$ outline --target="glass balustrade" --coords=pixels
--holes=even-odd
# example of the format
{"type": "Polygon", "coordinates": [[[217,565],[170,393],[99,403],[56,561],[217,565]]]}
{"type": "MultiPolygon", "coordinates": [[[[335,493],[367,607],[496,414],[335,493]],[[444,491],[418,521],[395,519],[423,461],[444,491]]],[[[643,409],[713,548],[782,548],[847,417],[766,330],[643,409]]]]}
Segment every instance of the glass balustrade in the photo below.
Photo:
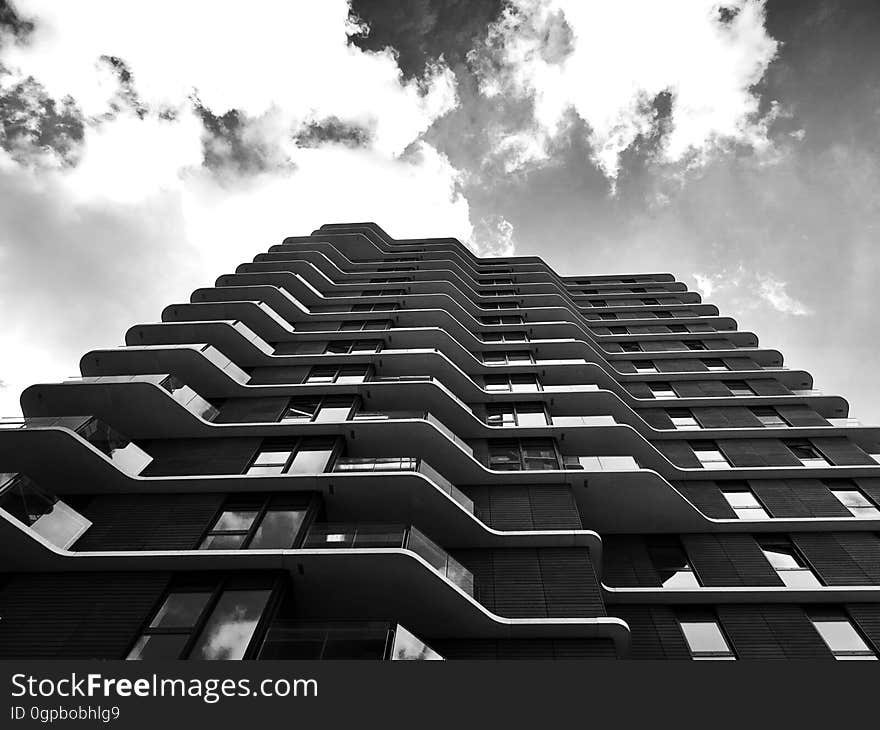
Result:
{"type": "Polygon", "coordinates": [[[54,495],[41,488],[27,476],[17,473],[0,475],[0,509],[51,543],[62,549],[67,549],[93,524],[54,495]]]}
{"type": "Polygon", "coordinates": [[[333,523],[316,523],[310,528],[303,543],[304,549],[357,549],[402,548],[413,552],[420,556],[440,574],[470,595],[473,595],[473,575],[463,566],[445,551],[416,528],[398,524],[365,523],[361,524],[333,523]]]}
{"type": "Polygon", "coordinates": [[[442,656],[433,650],[404,627],[386,622],[310,622],[291,619],[276,619],[271,623],[258,655],[258,659],[273,660],[292,660],[299,659],[322,660],[339,659],[362,660],[443,660],[442,656]]]}
{"type": "Polygon", "coordinates": [[[0,420],[0,428],[9,430],[18,429],[65,428],[75,432],[104,454],[122,470],[133,475],[138,475],[153,458],[130,440],[99,419],[91,416],[62,416],[64,417],[7,418],[0,420]]]}
{"type": "Polygon", "coordinates": [[[212,421],[220,411],[176,376],[168,375],[159,382],[160,386],[172,395],[174,399],[192,413],[208,421],[212,421]]]}

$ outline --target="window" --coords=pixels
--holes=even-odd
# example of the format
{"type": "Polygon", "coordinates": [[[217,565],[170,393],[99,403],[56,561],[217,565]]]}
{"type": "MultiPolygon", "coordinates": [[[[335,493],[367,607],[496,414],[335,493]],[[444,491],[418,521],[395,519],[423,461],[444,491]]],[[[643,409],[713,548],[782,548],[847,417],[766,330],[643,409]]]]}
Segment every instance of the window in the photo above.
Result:
{"type": "Polygon", "coordinates": [[[623,352],[641,352],[642,350],[641,345],[637,342],[621,342],[620,346],[623,352]]]}
{"type": "Polygon", "coordinates": [[[486,317],[481,318],[482,323],[486,325],[510,325],[523,324],[523,320],[521,316],[517,315],[507,315],[509,316],[486,317]]]}
{"type": "Polygon", "coordinates": [[[299,544],[300,531],[308,513],[308,501],[294,496],[278,496],[270,497],[245,497],[229,499],[200,543],[199,550],[264,549],[289,549],[299,544]]]}
{"type": "MultiPolygon", "coordinates": [[[[683,325],[668,325],[667,330],[671,333],[685,333],[689,332],[688,328],[683,325]]],[[[704,348],[689,348],[692,349],[706,349],[704,348]]]]}
{"type": "Polygon", "coordinates": [[[354,405],[354,398],[324,397],[326,398],[295,398],[291,399],[285,411],[280,419],[285,422],[340,422],[348,419],[354,405]]]}
{"type": "Polygon", "coordinates": [[[777,573],[785,586],[795,588],[809,588],[821,586],[820,581],[808,566],[805,560],[787,537],[783,536],[776,536],[762,535],[757,537],[757,541],[767,560],[777,573]]]}
{"type": "Polygon", "coordinates": [[[244,473],[250,475],[274,475],[286,473],[320,473],[324,472],[336,445],[336,438],[303,438],[293,441],[275,441],[266,439],[244,473]]]}
{"type": "Polygon", "coordinates": [[[710,371],[728,371],[729,369],[721,359],[713,358],[709,358],[705,359],[701,359],[702,364],[710,371]]]}
{"type": "Polygon", "coordinates": [[[535,375],[531,374],[511,374],[509,375],[488,375],[484,376],[485,386],[485,390],[489,392],[538,392],[540,388],[538,381],[535,375]]]}
{"type": "Polygon", "coordinates": [[[342,456],[337,460],[333,470],[337,472],[392,471],[416,471],[418,466],[418,458],[405,456],[399,457],[360,457],[342,456]]]}
{"type": "Polygon", "coordinates": [[[263,581],[249,583],[230,579],[218,583],[187,586],[183,585],[168,592],[150,622],[127,655],[128,660],[161,660],[186,658],[205,660],[235,660],[245,658],[272,592],[263,581]]]}
{"type": "Polygon", "coordinates": [[[744,520],[765,520],[771,518],[745,482],[733,482],[722,485],[721,490],[723,496],[735,513],[737,518],[744,520]]]}
{"type": "Polygon", "coordinates": [[[505,301],[503,302],[481,303],[479,305],[481,309],[488,310],[517,309],[518,305],[516,301],[505,301]]]}
{"type": "Polygon", "coordinates": [[[325,354],[347,354],[376,353],[380,351],[383,341],[381,340],[367,340],[345,341],[341,340],[328,343],[326,349],[324,350],[325,354]]]}
{"type": "Polygon", "coordinates": [[[649,360],[634,360],[632,363],[637,373],[656,373],[658,371],[653,361],[649,360]]]}
{"type": "Polygon", "coordinates": [[[606,300],[602,299],[596,299],[591,301],[592,306],[597,307],[607,307],[608,305],[606,300]]]}
{"type": "Polygon", "coordinates": [[[494,426],[508,426],[531,427],[550,425],[543,403],[514,403],[512,404],[499,404],[487,406],[487,424],[494,426]]]}
{"type": "Polygon", "coordinates": [[[487,343],[514,342],[523,342],[527,341],[527,335],[523,332],[510,332],[492,333],[482,332],[480,336],[483,341],[487,343]]]}
{"type": "Polygon", "coordinates": [[[701,427],[689,409],[668,409],[667,412],[675,428],[679,430],[699,430],[701,427]]]}
{"type": "Polygon", "coordinates": [[[647,542],[647,548],[652,563],[658,575],[662,587],[669,588],[690,588],[699,587],[700,583],[678,538],[674,537],[658,537],[650,537],[647,542]]]}
{"type": "Polygon", "coordinates": [[[853,624],[845,612],[839,609],[826,609],[810,609],[809,616],[811,621],[822,639],[837,660],[877,660],[877,655],[853,624]]]}
{"type": "Polygon", "coordinates": [[[774,407],[752,407],[750,410],[755,417],[761,422],[762,426],[769,428],[784,428],[789,425],[779,414],[774,407]]]}
{"type": "Polygon", "coordinates": [[[657,318],[673,318],[673,314],[671,312],[665,311],[656,311],[655,314],[657,318]]]}
{"type": "Polygon", "coordinates": [[[680,627],[690,650],[692,659],[697,660],[732,660],[736,658],[727,641],[718,621],[714,616],[696,614],[692,616],[685,615],[679,618],[680,627]]]}
{"type": "Polygon", "coordinates": [[[865,518],[871,518],[880,517],[880,511],[851,480],[830,480],[824,482],[838,501],[849,510],[854,517],[865,518]]]}
{"type": "Polygon", "coordinates": [[[554,470],[559,469],[559,459],[554,442],[550,439],[531,439],[529,440],[494,440],[489,442],[488,451],[488,464],[490,469],[502,471],[543,470],[554,470]]]}
{"type": "Polygon", "coordinates": [[[483,360],[485,364],[499,365],[512,364],[510,365],[521,364],[532,364],[533,360],[530,351],[526,350],[520,351],[505,351],[487,352],[483,353],[483,360]]]}
{"type": "Polygon", "coordinates": [[[655,306],[659,306],[659,301],[655,298],[646,298],[641,300],[643,305],[655,306]]]}
{"type": "Polygon", "coordinates": [[[352,365],[354,366],[318,366],[311,368],[304,382],[307,384],[323,383],[328,384],[332,383],[341,384],[361,383],[366,382],[369,370],[369,366],[352,365]]]}
{"type": "Polygon", "coordinates": [[[818,450],[806,439],[789,439],[782,442],[800,461],[802,465],[806,467],[825,467],[831,465],[818,450]]]}
{"type": "Polygon", "coordinates": [[[349,320],[341,323],[339,331],[354,331],[377,330],[386,330],[391,328],[392,324],[390,320],[349,320]]]}
{"type": "Polygon", "coordinates": [[[726,458],[713,441],[704,441],[702,442],[691,442],[690,445],[701,464],[702,468],[712,470],[725,469],[730,468],[730,464],[726,458]]]}
{"type": "Polygon", "coordinates": [[[702,340],[683,340],[685,347],[689,350],[707,350],[707,347],[702,340]]]}
{"type": "Polygon", "coordinates": [[[677,397],[670,384],[663,382],[650,382],[648,386],[654,398],[673,398],[677,397]]]}
{"type": "Polygon", "coordinates": [[[351,306],[351,313],[361,313],[387,311],[394,311],[400,308],[397,303],[375,303],[367,304],[361,304],[351,306]]]}
{"type": "Polygon", "coordinates": [[[755,394],[751,387],[744,381],[724,381],[724,385],[730,390],[733,396],[751,396],[755,394]]]}
{"type": "Polygon", "coordinates": [[[624,326],[613,326],[609,328],[610,334],[615,335],[628,335],[628,328],[624,326]]]}
{"type": "Polygon", "coordinates": [[[619,316],[615,313],[599,313],[599,320],[617,320],[619,316]]]}
{"type": "Polygon", "coordinates": [[[405,289],[371,289],[361,291],[360,296],[366,297],[385,296],[399,296],[405,294],[405,289]]]}

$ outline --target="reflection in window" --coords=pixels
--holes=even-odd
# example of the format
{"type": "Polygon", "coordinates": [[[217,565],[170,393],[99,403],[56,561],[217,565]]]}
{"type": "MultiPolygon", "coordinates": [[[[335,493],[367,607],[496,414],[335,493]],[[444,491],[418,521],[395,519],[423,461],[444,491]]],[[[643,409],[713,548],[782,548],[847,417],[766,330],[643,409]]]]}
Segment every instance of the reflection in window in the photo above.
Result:
{"type": "Polygon", "coordinates": [[[865,518],[873,518],[880,517],[880,511],[853,482],[846,480],[837,480],[825,482],[834,496],[854,517],[865,518]]]}
{"type": "Polygon", "coordinates": [[[523,440],[495,440],[489,442],[488,451],[488,465],[490,469],[502,471],[538,470],[552,470],[559,469],[559,459],[554,442],[550,439],[525,439],[523,440]]]}
{"type": "Polygon", "coordinates": [[[420,640],[402,626],[398,625],[394,637],[391,654],[391,660],[443,660],[443,657],[420,640]]]}
{"type": "Polygon", "coordinates": [[[303,438],[293,441],[280,441],[266,440],[245,471],[249,475],[274,475],[288,473],[314,474],[324,472],[335,448],[336,440],[332,438],[303,438]]]}
{"type": "Polygon", "coordinates": [[[230,590],[223,592],[190,653],[190,659],[219,660],[235,660],[242,659],[252,638],[258,622],[271,594],[270,590],[230,590]]]}
{"type": "Polygon", "coordinates": [[[680,625],[691,654],[693,660],[732,660],[736,658],[727,641],[717,619],[709,617],[687,617],[680,620],[680,625]]]}
{"type": "Polygon", "coordinates": [[[293,496],[276,495],[259,498],[234,498],[227,501],[222,510],[200,544],[200,549],[214,550],[255,549],[290,549],[298,544],[300,531],[308,513],[307,501],[293,496]]]}
{"type": "Polygon", "coordinates": [[[739,519],[748,520],[763,520],[770,519],[770,516],[747,485],[743,482],[742,486],[738,485],[725,485],[722,489],[722,494],[739,519]]]}
{"type": "Polygon", "coordinates": [[[197,587],[181,587],[170,591],[164,598],[150,622],[127,655],[129,660],[198,659],[241,659],[245,657],[255,632],[272,592],[269,587],[237,584],[229,580],[197,587]]]}
{"type": "Polygon", "coordinates": [[[699,582],[685,552],[677,538],[654,537],[648,540],[648,552],[653,565],[664,588],[692,588],[701,586],[699,582]]]}
{"type": "Polygon", "coordinates": [[[785,586],[795,588],[809,588],[818,587],[822,585],[816,576],[808,566],[805,560],[789,539],[783,536],[774,536],[762,535],[757,539],[762,552],[785,586]]]}
{"type": "Polygon", "coordinates": [[[876,654],[842,610],[828,609],[816,609],[810,611],[810,618],[817,631],[834,656],[838,660],[877,660],[876,654]]]}
{"type": "Polygon", "coordinates": [[[807,439],[790,439],[783,442],[788,449],[798,458],[803,466],[808,467],[825,467],[831,465],[818,450],[807,439]]]}
{"type": "Polygon", "coordinates": [[[730,468],[730,464],[714,442],[709,441],[703,442],[693,442],[690,444],[702,468],[714,470],[730,468]]]}

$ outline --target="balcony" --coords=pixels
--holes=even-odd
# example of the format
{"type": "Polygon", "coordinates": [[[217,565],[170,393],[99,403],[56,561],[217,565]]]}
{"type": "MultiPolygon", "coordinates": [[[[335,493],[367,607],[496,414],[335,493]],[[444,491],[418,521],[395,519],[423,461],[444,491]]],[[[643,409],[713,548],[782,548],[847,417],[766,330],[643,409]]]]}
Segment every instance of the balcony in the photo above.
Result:
{"type": "Polygon", "coordinates": [[[445,551],[428,538],[416,528],[402,525],[369,523],[363,524],[319,523],[312,526],[306,536],[302,548],[307,549],[352,549],[403,548],[420,556],[442,576],[457,586],[467,594],[473,596],[474,582],[473,575],[445,551]]]}
{"type": "Polygon", "coordinates": [[[336,461],[333,468],[333,472],[360,472],[411,471],[420,473],[463,507],[467,512],[474,513],[473,502],[448,480],[426,462],[415,457],[361,457],[341,456],[336,461]]]}
{"type": "Polygon", "coordinates": [[[54,495],[45,491],[24,474],[0,474],[0,511],[4,512],[52,544],[62,549],[67,549],[93,524],[54,495]]]}
{"type": "Polygon", "coordinates": [[[0,430],[19,430],[53,428],[63,428],[73,431],[103,453],[121,470],[133,476],[138,475],[153,459],[133,442],[102,421],[92,416],[62,416],[64,417],[6,418],[0,419],[0,430]]]}
{"type": "Polygon", "coordinates": [[[320,660],[338,659],[361,660],[443,660],[443,658],[401,625],[378,622],[347,622],[315,623],[283,619],[272,622],[256,658],[264,660],[293,660],[297,659],[320,660]]]}

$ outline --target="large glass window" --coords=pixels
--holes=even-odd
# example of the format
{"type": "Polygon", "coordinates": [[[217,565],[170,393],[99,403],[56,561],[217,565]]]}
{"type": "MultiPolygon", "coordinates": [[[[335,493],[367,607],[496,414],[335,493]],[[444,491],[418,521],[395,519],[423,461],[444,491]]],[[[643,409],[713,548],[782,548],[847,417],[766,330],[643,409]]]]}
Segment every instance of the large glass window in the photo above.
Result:
{"type": "Polygon", "coordinates": [[[693,660],[734,660],[736,657],[731,649],[718,620],[711,616],[694,615],[696,616],[684,616],[679,619],[681,629],[689,648],[693,660]]]}
{"type": "Polygon", "coordinates": [[[748,520],[768,520],[770,516],[744,481],[742,484],[726,484],[721,487],[722,494],[739,519],[748,520]]]}
{"type": "Polygon", "coordinates": [[[667,412],[675,428],[679,430],[699,430],[700,426],[689,409],[680,408],[676,409],[668,409],[667,412]]]}
{"type": "Polygon", "coordinates": [[[830,609],[813,609],[808,613],[815,628],[833,655],[837,660],[877,660],[877,655],[853,624],[849,617],[842,610],[830,609]]]}
{"type": "Polygon", "coordinates": [[[538,380],[536,376],[532,374],[512,374],[508,375],[488,375],[484,376],[485,390],[489,392],[538,392],[540,388],[538,380]]]}
{"type": "Polygon", "coordinates": [[[364,365],[340,366],[323,366],[313,367],[306,378],[305,383],[309,384],[330,383],[344,384],[349,383],[361,383],[366,381],[369,373],[369,366],[364,365]]]}
{"type": "Polygon", "coordinates": [[[828,480],[824,482],[834,496],[854,517],[865,518],[873,518],[880,517],[880,511],[874,503],[866,497],[852,480],[828,480]]]}
{"type": "Polygon", "coordinates": [[[784,428],[789,425],[779,414],[774,407],[752,407],[750,410],[755,417],[761,422],[762,426],[770,428],[784,428]]]}
{"type": "Polygon", "coordinates": [[[337,340],[328,343],[324,352],[327,354],[351,354],[374,353],[379,352],[383,343],[381,340],[337,340]]]}
{"type": "Polygon", "coordinates": [[[513,426],[526,427],[545,426],[549,423],[543,403],[514,403],[510,404],[496,404],[487,406],[487,424],[494,426],[513,426]]]}
{"type": "Polygon", "coordinates": [[[336,445],[336,438],[302,438],[294,441],[274,441],[267,438],[244,473],[251,475],[265,475],[289,473],[320,473],[324,472],[336,445]]]}
{"type": "Polygon", "coordinates": [[[228,660],[241,659],[246,656],[258,624],[262,617],[272,592],[269,586],[249,586],[228,580],[197,587],[184,587],[174,588],[166,594],[150,622],[129,652],[126,659],[135,660],[155,659],[160,660],[189,658],[193,659],[228,660]]]}
{"type": "Polygon", "coordinates": [[[655,364],[652,360],[633,360],[632,363],[637,373],[657,373],[658,371],[655,364]]]}
{"type": "Polygon", "coordinates": [[[804,558],[787,537],[779,536],[761,535],[757,539],[759,545],[767,560],[777,573],[785,586],[795,588],[812,588],[822,585],[816,576],[808,566],[804,558]]]}
{"type": "Polygon", "coordinates": [[[702,468],[714,470],[727,469],[732,467],[724,455],[713,441],[703,441],[699,442],[690,442],[690,445],[698,459],[702,468]]]}
{"type": "Polygon", "coordinates": [[[212,550],[233,549],[288,549],[298,545],[301,528],[306,520],[308,512],[308,499],[295,496],[277,495],[261,497],[241,497],[228,500],[201,542],[200,549],[212,550]]]}
{"type": "Polygon", "coordinates": [[[670,384],[666,382],[649,382],[648,386],[654,398],[662,399],[669,398],[676,398],[677,395],[670,384]]]}
{"type": "Polygon", "coordinates": [[[339,330],[344,332],[351,331],[382,330],[386,330],[392,328],[392,322],[389,320],[349,320],[341,323],[339,330]]]}
{"type": "Polygon", "coordinates": [[[805,439],[789,439],[783,441],[784,445],[798,458],[803,466],[808,467],[823,467],[830,466],[830,464],[812,443],[805,439]]]}
{"type": "Polygon", "coordinates": [[[533,470],[555,470],[560,468],[559,456],[554,443],[551,439],[524,439],[522,440],[494,440],[489,442],[488,453],[489,468],[493,470],[508,471],[533,470]]]}
{"type": "Polygon", "coordinates": [[[649,538],[647,545],[650,558],[657,573],[662,586],[666,588],[690,588],[699,587],[700,583],[678,538],[674,537],[658,537],[649,538]]]}

